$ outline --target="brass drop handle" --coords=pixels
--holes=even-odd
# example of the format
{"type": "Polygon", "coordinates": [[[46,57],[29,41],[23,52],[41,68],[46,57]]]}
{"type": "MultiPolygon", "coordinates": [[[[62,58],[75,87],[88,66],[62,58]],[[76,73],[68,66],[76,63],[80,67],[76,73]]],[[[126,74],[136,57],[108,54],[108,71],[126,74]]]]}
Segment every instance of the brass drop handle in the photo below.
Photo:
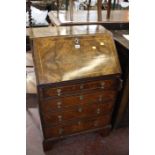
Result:
{"type": "Polygon", "coordinates": [[[62,129],[61,127],[59,130],[59,135],[61,135],[64,131],[63,127],[62,129]]]}
{"type": "Polygon", "coordinates": [[[101,111],[99,107],[97,110],[97,114],[100,114],[101,111]]]}
{"type": "Polygon", "coordinates": [[[78,109],[78,112],[82,112],[82,108],[80,106],[78,109]]]}
{"type": "Polygon", "coordinates": [[[78,121],[78,125],[81,125],[81,121],[78,121]]]}
{"type": "Polygon", "coordinates": [[[62,95],[61,94],[61,89],[59,88],[58,87],[57,92],[58,96],[62,95]]]}
{"type": "Polygon", "coordinates": [[[102,100],[102,96],[99,96],[99,102],[103,101],[102,100]]]}
{"type": "Polygon", "coordinates": [[[94,125],[95,127],[98,126],[98,122],[94,122],[94,125]]]}
{"type": "Polygon", "coordinates": [[[59,122],[62,121],[62,116],[60,115],[58,115],[58,118],[59,122]]]}
{"type": "Polygon", "coordinates": [[[101,89],[104,89],[105,83],[106,82],[101,82],[101,89]]]}
{"type": "Polygon", "coordinates": [[[60,101],[58,102],[57,103],[57,108],[61,108],[62,103],[60,101]]]}
{"type": "Polygon", "coordinates": [[[84,87],[82,83],[80,86],[80,89],[83,89],[84,87]]]}
{"type": "Polygon", "coordinates": [[[81,94],[80,99],[80,100],[84,100],[82,99],[84,98],[81,94]]]}

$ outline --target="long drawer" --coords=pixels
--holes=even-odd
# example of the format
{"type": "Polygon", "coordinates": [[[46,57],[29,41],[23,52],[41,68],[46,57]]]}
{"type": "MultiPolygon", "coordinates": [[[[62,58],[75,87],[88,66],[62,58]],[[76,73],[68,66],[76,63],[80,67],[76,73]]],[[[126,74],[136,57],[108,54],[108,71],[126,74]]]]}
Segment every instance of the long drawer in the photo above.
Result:
{"type": "Polygon", "coordinates": [[[89,91],[96,90],[100,91],[101,90],[114,90],[118,89],[119,85],[119,80],[117,79],[111,79],[109,80],[104,80],[88,82],[82,83],[82,82],[78,84],[72,85],[63,86],[57,87],[59,86],[55,87],[50,86],[48,87],[43,87],[42,90],[42,98],[46,98],[61,97],[66,95],[70,96],[71,94],[75,94],[80,93],[84,91],[89,91]]]}
{"type": "Polygon", "coordinates": [[[54,99],[42,100],[40,104],[41,108],[44,113],[54,111],[65,109],[69,107],[81,105],[84,105],[98,103],[105,103],[109,101],[113,101],[115,99],[117,91],[101,91],[99,92],[85,93],[78,95],[68,96],[70,97],[65,97],[54,99]]]}
{"type": "Polygon", "coordinates": [[[64,136],[72,134],[79,132],[93,129],[98,128],[104,127],[106,125],[110,124],[111,119],[111,115],[105,115],[103,116],[97,117],[90,120],[80,120],[76,121],[72,124],[68,125],[65,126],[61,125],[55,127],[49,128],[44,128],[44,134],[45,138],[51,138],[64,136]]]}
{"type": "Polygon", "coordinates": [[[56,112],[50,112],[42,113],[44,124],[45,122],[45,126],[50,126],[58,124],[60,124],[65,121],[69,121],[74,120],[81,118],[88,118],[96,116],[98,116],[102,115],[106,113],[111,113],[113,108],[114,101],[112,102],[108,102],[103,104],[101,103],[96,104],[92,104],[85,106],[76,106],[73,108],[69,110],[64,110],[56,112]]]}

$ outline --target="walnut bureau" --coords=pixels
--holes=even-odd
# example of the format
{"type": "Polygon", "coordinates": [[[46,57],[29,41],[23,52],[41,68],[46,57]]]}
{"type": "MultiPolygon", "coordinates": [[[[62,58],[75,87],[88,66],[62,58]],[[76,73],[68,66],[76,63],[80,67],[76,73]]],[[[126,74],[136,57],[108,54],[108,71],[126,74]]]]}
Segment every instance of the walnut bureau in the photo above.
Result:
{"type": "Polygon", "coordinates": [[[50,149],[55,141],[74,135],[96,131],[100,133],[104,136],[108,135],[111,129],[111,124],[112,114],[118,92],[121,88],[121,78],[120,80],[121,70],[112,34],[103,27],[99,25],[91,25],[87,26],[55,27],[39,28],[31,28],[31,38],[36,78],[39,103],[39,111],[41,122],[43,137],[43,147],[45,151],[50,149]]]}

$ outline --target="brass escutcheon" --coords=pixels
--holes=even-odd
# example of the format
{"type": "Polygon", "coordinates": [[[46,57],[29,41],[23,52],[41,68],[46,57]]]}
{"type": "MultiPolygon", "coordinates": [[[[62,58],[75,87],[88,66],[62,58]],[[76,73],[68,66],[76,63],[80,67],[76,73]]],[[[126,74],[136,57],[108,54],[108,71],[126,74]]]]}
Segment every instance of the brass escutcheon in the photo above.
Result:
{"type": "Polygon", "coordinates": [[[97,109],[97,114],[100,114],[100,108],[97,109]]]}
{"type": "Polygon", "coordinates": [[[97,122],[94,122],[94,125],[95,127],[99,125],[98,124],[97,122]]]}
{"type": "Polygon", "coordinates": [[[79,44],[79,38],[75,38],[75,44],[79,44]]]}
{"type": "Polygon", "coordinates": [[[83,89],[84,88],[83,83],[81,86],[80,84],[80,89],[83,89]]]}
{"type": "Polygon", "coordinates": [[[60,136],[63,132],[64,131],[63,128],[60,128],[59,131],[60,136]]]}
{"type": "Polygon", "coordinates": [[[61,121],[62,121],[62,116],[60,115],[58,115],[58,120],[61,121]]]}
{"type": "Polygon", "coordinates": [[[81,94],[80,99],[80,100],[84,100],[82,99],[84,98],[81,94]]]}
{"type": "Polygon", "coordinates": [[[82,112],[82,108],[80,106],[78,109],[78,112],[82,112]]]}
{"type": "Polygon", "coordinates": [[[58,96],[62,95],[61,94],[61,89],[59,87],[57,90],[58,96]]]}
{"type": "Polygon", "coordinates": [[[61,108],[61,104],[63,104],[59,101],[58,103],[57,101],[57,107],[60,108],[61,108]]]}
{"type": "Polygon", "coordinates": [[[105,82],[101,82],[101,89],[104,89],[105,82]]]}

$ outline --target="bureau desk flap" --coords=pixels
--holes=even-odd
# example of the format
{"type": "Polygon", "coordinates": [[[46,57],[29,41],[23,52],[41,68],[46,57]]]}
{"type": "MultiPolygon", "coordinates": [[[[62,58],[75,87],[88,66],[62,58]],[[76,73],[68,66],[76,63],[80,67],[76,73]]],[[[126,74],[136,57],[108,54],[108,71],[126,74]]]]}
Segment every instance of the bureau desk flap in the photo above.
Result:
{"type": "Polygon", "coordinates": [[[33,47],[34,59],[38,84],[40,85],[43,84],[55,83],[65,81],[90,77],[96,77],[100,76],[117,74],[121,73],[121,71],[116,50],[112,36],[109,32],[105,30],[104,33],[97,34],[91,35],[82,35],[54,36],[35,38],[33,40],[33,47]]]}

